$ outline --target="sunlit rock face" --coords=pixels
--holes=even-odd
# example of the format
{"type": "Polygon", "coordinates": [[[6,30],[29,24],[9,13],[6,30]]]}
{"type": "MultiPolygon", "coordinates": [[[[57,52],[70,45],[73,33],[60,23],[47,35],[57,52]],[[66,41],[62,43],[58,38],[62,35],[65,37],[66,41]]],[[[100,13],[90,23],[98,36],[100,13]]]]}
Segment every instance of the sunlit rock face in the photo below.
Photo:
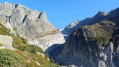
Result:
{"type": "Polygon", "coordinates": [[[0,44],[2,44],[2,46],[0,46],[0,49],[9,49],[14,50],[14,47],[13,49],[12,44],[13,40],[11,36],[3,35],[0,34],[0,44]]]}
{"type": "Polygon", "coordinates": [[[25,38],[27,39],[29,44],[40,46],[44,51],[50,46],[54,44],[60,44],[65,42],[63,41],[65,41],[63,36],[60,32],[60,31],[55,28],[47,19],[46,14],[45,12],[40,12],[36,10],[32,10],[20,4],[13,4],[5,2],[1,4],[0,5],[0,19],[2,19],[8,23],[13,27],[13,29],[17,31],[20,36],[25,38]]]}

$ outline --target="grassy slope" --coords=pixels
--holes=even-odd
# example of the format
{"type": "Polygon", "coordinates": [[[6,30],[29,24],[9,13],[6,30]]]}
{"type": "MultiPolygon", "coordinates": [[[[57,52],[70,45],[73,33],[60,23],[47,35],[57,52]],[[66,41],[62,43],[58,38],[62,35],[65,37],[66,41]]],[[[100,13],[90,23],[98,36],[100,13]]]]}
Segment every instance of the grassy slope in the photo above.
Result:
{"type": "Polygon", "coordinates": [[[44,53],[40,47],[39,49],[39,47],[27,44],[27,40],[26,40],[23,38],[19,37],[19,35],[15,36],[13,35],[15,34],[10,34],[8,29],[4,27],[4,26],[0,24],[0,34],[11,36],[13,39],[13,47],[17,49],[18,50],[13,50],[1,49],[0,52],[0,66],[6,67],[10,66],[14,67],[18,66],[16,67],[58,67],[58,65],[55,65],[53,60],[48,61],[49,56],[47,55],[44,56],[44,57],[38,54],[37,52],[44,53]],[[36,63],[37,62],[39,63],[36,63]]]}
{"type": "Polygon", "coordinates": [[[106,20],[101,21],[100,23],[98,23],[91,25],[86,25],[81,27],[72,33],[72,35],[80,35],[86,37],[84,38],[88,38],[87,39],[88,44],[89,42],[93,43],[91,42],[95,42],[97,45],[102,46],[102,45],[105,46],[109,43],[107,42],[119,43],[119,31],[118,33],[119,30],[116,26],[116,24],[114,22],[106,20]]]}

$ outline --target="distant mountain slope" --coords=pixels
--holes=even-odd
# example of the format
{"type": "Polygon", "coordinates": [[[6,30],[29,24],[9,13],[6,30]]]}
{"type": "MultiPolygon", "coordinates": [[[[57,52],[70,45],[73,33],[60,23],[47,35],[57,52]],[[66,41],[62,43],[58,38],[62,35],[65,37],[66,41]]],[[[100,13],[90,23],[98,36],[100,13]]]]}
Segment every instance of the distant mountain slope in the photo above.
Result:
{"type": "Polygon", "coordinates": [[[25,38],[27,39],[29,44],[36,45],[40,46],[44,51],[50,46],[54,44],[58,44],[59,42],[59,44],[64,43],[64,38],[60,32],[60,31],[55,28],[47,19],[46,14],[45,12],[39,12],[36,10],[32,10],[20,4],[13,4],[5,2],[1,4],[0,5],[0,19],[2,22],[0,23],[7,23],[11,24],[11,26],[15,29],[13,30],[17,31],[20,36],[25,38]]]}
{"type": "Polygon", "coordinates": [[[81,26],[94,24],[105,19],[105,18],[108,14],[102,11],[100,11],[93,17],[87,18],[81,21],[77,21],[79,20],[72,22],[74,23],[70,24],[62,30],[62,34],[67,35],[69,35],[70,34],[81,26]]]}
{"type": "Polygon", "coordinates": [[[77,26],[80,22],[81,21],[77,20],[75,21],[71,24],[66,27],[61,31],[62,33],[62,34],[66,35],[73,32],[73,31],[77,29],[78,26],[77,26]]]}

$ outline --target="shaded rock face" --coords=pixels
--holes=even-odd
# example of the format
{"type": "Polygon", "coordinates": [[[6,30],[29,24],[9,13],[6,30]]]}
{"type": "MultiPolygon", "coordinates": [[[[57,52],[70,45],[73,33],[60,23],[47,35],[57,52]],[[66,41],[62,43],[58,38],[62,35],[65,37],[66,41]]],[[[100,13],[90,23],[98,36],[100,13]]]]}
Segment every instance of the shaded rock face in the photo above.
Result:
{"type": "Polygon", "coordinates": [[[110,21],[103,21],[103,22],[98,23],[93,25],[85,26],[81,27],[74,32],[69,36],[68,40],[65,45],[63,49],[60,54],[56,57],[55,58],[57,62],[61,62],[59,64],[66,66],[70,65],[74,65],[80,67],[118,67],[119,65],[119,54],[118,56],[119,52],[119,48],[118,35],[112,34],[116,31],[116,27],[112,26],[112,25],[116,23],[114,23],[110,21]],[[110,26],[109,24],[105,25],[103,24],[108,23],[110,22],[111,24],[110,26]],[[100,25],[101,24],[103,25],[100,25]]]}
{"type": "Polygon", "coordinates": [[[22,4],[13,4],[5,2],[1,4],[0,5],[0,19],[2,19],[6,21],[6,23],[10,23],[13,28],[17,31],[20,36],[25,38],[27,39],[29,44],[41,46],[39,47],[43,47],[42,49],[45,51],[47,48],[53,44],[60,43],[64,43],[64,39],[61,33],[47,20],[46,13],[44,12],[39,12],[36,10],[32,10],[26,7],[21,5],[22,4]],[[56,38],[60,37],[59,38],[59,39],[56,38]],[[43,37],[43,41],[42,39],[43,37]],[[55,40],[57,41],[54,41],[55,40]]]}
{"type": "MultiPolygon", "coordinates": [[[[111,42],[110,42],[106,48],[102,49],[101,50],[98,46],[94,46],[94,44],[92,45],[88,44],[88,45],[89,46],[85,45],[87,47],[82,47],[82,49],[78,49],[80,50],[74,53],[66,53],[65,52],[62,54],[61,52],[62,56],[60,55],[56,58],[57,62],[59,62],[60,65],[63,66],[61,65],[65,66],[69,66],[73,67],[73,66],[70,65],[74,65],[74,67],[113,67],[118,67],[118,62],[119,62],[117,58],[119,58],[117,54],[119,53],[119,51],[116,51],[112,49],[115,49],[115,48],[111,42]],[[65,56],[64,54],[65,53],[65,56]],[[73,55],[74,54],[76,55],[73,55]],[[114,55],[115,54],[117,55],[114,55]]],[[[116,49],[116,50],[118,50],[119,48],[118,46],[116,49]]]]}
{"type": "Polygon", "coordinates": [[[48,53],[51,55],[49,56],[55,59],[55,62],[60,64],[61,66],[61,67],[65,66],[68,67],[119,67],[119,31],[119,22],[118,17],[119,19],[119,13],[118,15],[119,10],[117,9],[114,10],[110,12],[111,13],[106,14],[102,13],[102,11],[96,15],[94,16],[102,16],[103,18],[103,20],[99,21],[98,17],[97,19],[95,18],[94,20],[97,20],[95,24],[82,26],[74,31],[74,32],[70,34],[67,41],[64,45],[64,46],[60,46],[60,48],[62,47],[62,49],[58,49],[59,47],[58,47],[53,50],[55,52],[53,53],[52,51],[48,53]],[[104,15],[103,15],[101,14],[105,14],[104,15]],[[115,13],[116,11],[116,15],[115,13]],[[105,16],[105,19],[104,17],[105,16]]]}

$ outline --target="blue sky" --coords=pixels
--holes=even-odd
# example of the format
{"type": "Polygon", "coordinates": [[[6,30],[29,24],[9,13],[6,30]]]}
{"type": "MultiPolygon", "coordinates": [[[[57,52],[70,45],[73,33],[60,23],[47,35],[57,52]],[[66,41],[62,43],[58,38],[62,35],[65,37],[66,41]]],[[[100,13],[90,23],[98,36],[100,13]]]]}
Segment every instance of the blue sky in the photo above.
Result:
{"type": "Polygon", "coordinates": [[[119,0],[0,0],[0,3],[7,2],[12,3],[14,4],[19,3],[33,10],[37,10],[41,12],[44,11],[45,11],[48,19],[56,28],[61,29],[62,29],[69,24],[76,20],[82,20],[88,17],[90,17],[94,16],[97,12],[101,10],[107,12],[111,11],[111,10],[119,7],[119,0]]]}

